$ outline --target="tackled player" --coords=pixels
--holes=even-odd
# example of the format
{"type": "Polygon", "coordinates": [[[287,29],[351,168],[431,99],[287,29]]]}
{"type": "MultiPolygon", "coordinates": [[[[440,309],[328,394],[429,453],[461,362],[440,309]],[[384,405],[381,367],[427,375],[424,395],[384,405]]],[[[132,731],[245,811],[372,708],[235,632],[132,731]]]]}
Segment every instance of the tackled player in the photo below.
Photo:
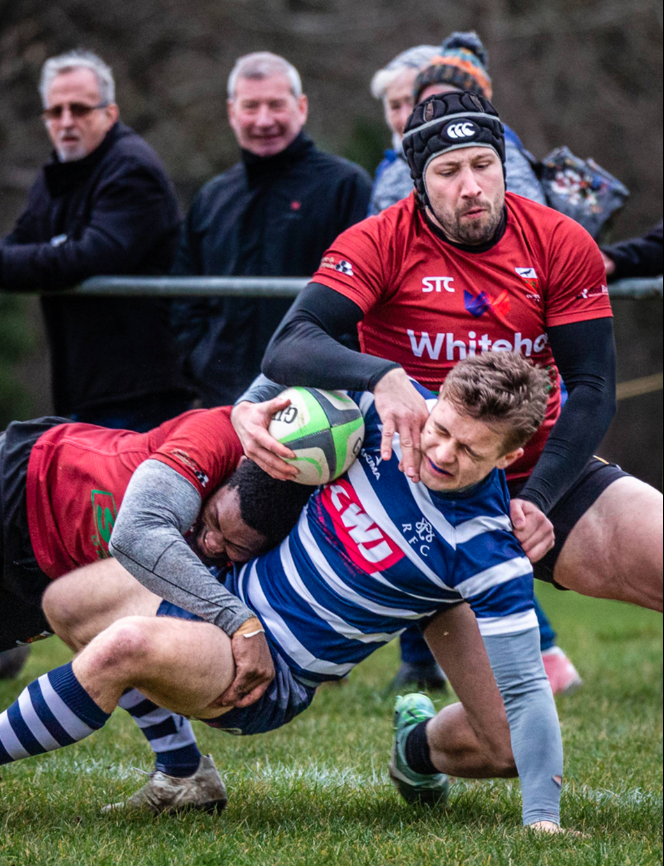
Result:
{"type": "MultiPolygon", "coordinates": [[[[139,496],[137,470],[117,519],[109,548],[118,560],[90,566],[101,582],[113,571],[122,617],[95,637],[73,662],[37,680],[0,718],[0,764],[59,748],[102,728],[127,688],[138,688],[157,704],[235,733],[256,734],[283,726],[309,706],[320,683],[339,678],[415,620],[421,622],[438,661],[444,665],[461,703],[434,714],[431,706],[412,699],[402,703],[390,774],[405,798],[431,801],[445,797],[449,774],[475,778],[521,776],[524,824],[552,832],[558,831],[563,759],[559,723],[540,653],[531,566],[511,530],[504,470],[523,456],[523,447],[544,419],[548,376],[517,354],[490,354],[460,363],[446,381],[438,401],[418,385],[418,392],[432,410],[424,431],[419,484],[400,472],[401,447],[397,436],[392,443],[396,456],[381,461],[381,425],[372,394],[351,394],[362,410],[367,430],[363,451],[345,476],[315,491],[296,527],[280,547],[227,574],[225,591],[209,571],[187,563],[176,536],[195,521],[200,508],[199,481],[184,482],[179,472],[139,496]],[[277,676],[257,701],[258,689],[230,710],[222,698],[235,678],[235,643],[217,625],[229,619],[227,609],[246,605],[258,615],[257,629],[239,640],[260,647],[268,671],[273,664],[277,676]],[[132,584],[130,617],[121,583],[132,581],[122,565],[145,585],[132,584]],[[169,601],[180,597],[179,583],[187,584],[189,614],[169,601]],[[424,540],[411,530],[414,525],[427,525],[424,540]],[[164,591],[166,603],[149,590],[164,591]]],[[[80,572],[51,585],[43,603],[55,628],[73,647],[70,604],[80,595],[72,590],[80,572]]],[[[207,517],[203,545],[212,553],[218,533],[207,517]]],[[[161,472],[161,464],[149,461],[144,471],[161,472]]]]}

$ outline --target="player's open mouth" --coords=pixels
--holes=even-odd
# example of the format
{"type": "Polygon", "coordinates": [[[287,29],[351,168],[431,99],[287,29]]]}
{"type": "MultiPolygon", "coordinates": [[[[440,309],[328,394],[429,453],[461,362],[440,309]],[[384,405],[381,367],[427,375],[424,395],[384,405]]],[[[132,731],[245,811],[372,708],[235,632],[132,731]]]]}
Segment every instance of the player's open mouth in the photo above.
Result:
{"type": "Polygon", "coordinates": [[[446,477],[453,477],[451,473],[444,470],[435,465],[428,457],[427,459],[430,467],[435,474],[446,477]]]}

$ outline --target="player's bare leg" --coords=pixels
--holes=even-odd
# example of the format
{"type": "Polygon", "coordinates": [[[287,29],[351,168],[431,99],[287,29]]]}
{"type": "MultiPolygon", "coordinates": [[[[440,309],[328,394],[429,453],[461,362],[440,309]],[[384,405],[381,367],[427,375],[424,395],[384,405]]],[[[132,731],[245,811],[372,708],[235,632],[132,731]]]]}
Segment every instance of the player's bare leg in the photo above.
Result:
{"type": "Polygon", "coordinates": [[[55,750],[85,738],[104,725],[127,690],[138,689],[152,701],[180,713],[205,718],[217,717],[227,711],[219,699],[234,680],[235,667],[230,638],[214,625],[162,617],[130,617],[119,621],[97,636],[73,661],[43,676],[29,686],[9,711],[0,715],[0,765],[25,757],[55,750]],[[19,740],[13,732],[11,718],[18,716],[33,733],[19,740]]]}
{"type": "Polygon", "coordinates": [[[609,486],[578,522],[570,534],[557,561],[554,573],[555,580],[562,586],[588,596],[624,601],[662,612],[663,565],[662,556],[662,496],[656,489],[632,477],[622,477],[609,486]]]}
{"type": "Polygon", "coordinates": [[[155,616],[161,600],[138,582],[114,559],[107,559],[80,568],[52,583],[44,594],[42,607],[55,633],[74,651],[79,651],[95,637],[119,619],[130,616],[155,616]]]}
{"type": "MultiPolygon", "coordinates": [[[[509,777],[517,774],[511,748],[509,727],[504,707],[473,612],[467,604],[462,604],[437,616],[426,631],[426,638],[438,663],[443,666],[461,702],[443,709],[425,726],[432,767],[441,774],[471,778],[509,777]]],[[[441,790],[446,789],[446,779],[440,779],[441,790]]],[[[414,718],[418,716],[415,700],[414,705],[414,718]]]]}
{"type": "MultiPolygon", "coordinates": [[[[135,686],[152,699],[156,711],[162,703],[189,714],[212,718],[224,713],[224,708],[214,705],[233,679],[235,671],[230,639],[216,626],[167,618],[133,617],[119,621],[93,640],[74,661],[41,677],[30,685],[7,711],[0,714],[0,765],[58,749],[84,739],[102,727],[127,691],[136,692],[135,686]],[[19,739],[15,732],[17,724],[24,735],[19,739]]],[[[132,798],[129,804],[157,812],[171,812],[189,808],[220,809],[226,805],[226,790],[210,757],[202,759],[192,776],[172,776],[157,768],[144,789],[132,798]]]]}
{"type": "Polygon", "coordinates": [[[130,617],[116,622],[93,640],[74,661],[73,670],[81,685],[100,708],[107,713],[113,712],[123,691],[136,687],[152,701],[177,713],[198,718],[213,718],[223,714],[224,708],[215,704],[234,679],[235,669],[230,638],[214,625],[168,618],[130,617]]]}
{"type": "Polygon", "coordinates": [[[433,764],[441,771],[449,775],[471,778],[508,777],[517,775],[510,743],[510,733],[504,707],[473,612],[466,603],[438,616],[426,630],[426,638],[438,662],[445,671],[461,703],[444,708],[432,721],[427,730],[433,764]]]}
{"type": "MultiPolygon", "coordinates": [[[[120,698],[120,706],[129,712],[140,727],[155,755],[155,769],[146,785],[126,802],[115,804],[112,808],[148,809],[153,812],[178,811],[183,808],[223,808],[226,802],[225,788],[211,758],[202,756],[197,748],[195,734],[189,721],[151,703],[137,690],[131,689],[120,698]]],[[[131,615],[155,616],[161,600],[141,585],[113,558],[78,569],[54,582],[44,595],[43,606],[53,630],[75,651],[79,651],[115,621],[131,615]]]]}

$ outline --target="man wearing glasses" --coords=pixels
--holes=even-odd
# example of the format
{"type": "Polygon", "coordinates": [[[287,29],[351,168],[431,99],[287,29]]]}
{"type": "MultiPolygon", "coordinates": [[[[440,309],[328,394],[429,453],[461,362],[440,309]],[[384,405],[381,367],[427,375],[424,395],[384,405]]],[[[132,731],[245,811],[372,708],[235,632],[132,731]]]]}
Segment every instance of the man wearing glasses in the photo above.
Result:
{"type": "MultiPolygon", "coordinates": [[[[143,139],[120,122],[112,71],[98,56],[84,51],[74,51],[45,61],[40,82],[44,124],[54,150],[29,193],[27,205],[11,234],[0,242],[0,290],[17,291],[42,290],[56,293],[41,300],[50,348],[54,413],[107,427],[146,431],[187,410],[190,398],[180,374],[180,361],[170,329],[170,308],[166,301],[146,298],[102,298],[62,295],[58,292],[95,275],[168,273],[174,257],[179,227],[179,214],[174,189],[159,158],[143,139]]],[[[26,652],[18,649],[14,658],[0,657],[0,678],[15,675],[26,652]]]]}
{"type": "MultiPolygon", "coordinates": [[[[58,292],[95,275],[168,273],[174,256],[179,226],[179,213],[174,189],[158,156],[134,131],[120,122],[112,70],[91,52],[75,51],[45,61],[41,76],[42,117],[54,151],[30,192],[27,206],[11,234],[0,242],[0,288],[11,291],[40,290],[58,292]]],[[[168,303],[146,298],[96,298],[55,295],[41,299],[51,352],[54,409],[57,415],[109,427],[148,430],[188,409],[189,398],[180,376],[180,366],[169,324],[168,303]]]]}

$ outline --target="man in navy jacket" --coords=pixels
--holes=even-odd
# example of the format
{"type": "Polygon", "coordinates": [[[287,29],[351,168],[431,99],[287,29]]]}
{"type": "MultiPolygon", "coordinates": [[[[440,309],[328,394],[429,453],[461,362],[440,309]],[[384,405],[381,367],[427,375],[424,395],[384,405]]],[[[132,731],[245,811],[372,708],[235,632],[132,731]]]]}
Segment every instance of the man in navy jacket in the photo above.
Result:
{"type": "MultiPolygon", "coordinates": [[[[351,162],[320,151],[303,131],[309,110],[298,72],[283,58],[263,52],[240,58],[229,79],[228,117],[241,150],[242,161],[206,184],[198,194],[185,221],[174,271],[177,275],[307,277],[314,273],[326,248],[338,234],[366,217],[371,190],[369,174],[351,162]]],[[[289,299],[255,299],[225,298],[188,301],[178,305],[177,327],[186,351],[188,372],[205,407],[232,404],[257,375],[269,340],[292,303],[289,299]]]]}

